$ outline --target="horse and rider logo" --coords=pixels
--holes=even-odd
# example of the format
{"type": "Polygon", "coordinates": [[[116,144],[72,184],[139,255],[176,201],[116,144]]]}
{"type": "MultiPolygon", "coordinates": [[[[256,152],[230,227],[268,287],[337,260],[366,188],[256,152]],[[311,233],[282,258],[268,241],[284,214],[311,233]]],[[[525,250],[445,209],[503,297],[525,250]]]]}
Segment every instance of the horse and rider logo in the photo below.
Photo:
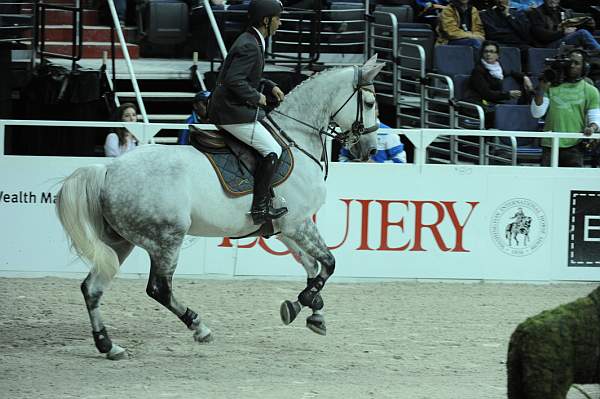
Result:
{"type": "Polygon", "coordinates": [[[547,234],[548,229],[546,216],[542,208],[536,202],[523,198],[516,198],[507,201],[500,205],[494,212],[491,219],[490,230],[492,239],[498,248],[508,255],[517,256],[526,256],[537,250],[543,243],[547,234]]]}

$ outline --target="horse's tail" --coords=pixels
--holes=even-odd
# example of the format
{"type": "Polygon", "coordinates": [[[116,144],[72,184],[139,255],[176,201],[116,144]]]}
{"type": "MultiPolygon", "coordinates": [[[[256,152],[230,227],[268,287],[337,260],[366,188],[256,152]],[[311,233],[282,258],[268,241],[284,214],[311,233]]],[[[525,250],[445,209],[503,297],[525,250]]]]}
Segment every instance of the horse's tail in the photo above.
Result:
{"type": "Polygon", "coordinates": [[[523,369],[521,353],[522,348],[521,348],[523,336],[520,332],[518,326],[517,328],[510,338],[507,356],[507,399],[525,399],[523,375],[523,369]]]}
{"type": "Polygon", "coordinates": [[[100,194],[104,183],[106,172],[106,165],[94,165],[86,167],[79,168],[64,180],[63,184],[57,195],[56,206],[57,215],[70,241],[71,247],[79,257],[89,262],[92,266],[92,270],[103,275],[110,281],[118,271],[119,263],[116,252],[100,239],[103,235],[105,227],[100,199],[100,194]]]}

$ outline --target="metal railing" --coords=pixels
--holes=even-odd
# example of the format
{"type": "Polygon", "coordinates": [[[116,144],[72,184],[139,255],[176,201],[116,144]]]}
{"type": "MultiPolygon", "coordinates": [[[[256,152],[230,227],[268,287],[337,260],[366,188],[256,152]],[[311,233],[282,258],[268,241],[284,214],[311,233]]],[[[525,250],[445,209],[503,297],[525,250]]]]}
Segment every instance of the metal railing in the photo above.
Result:
{"type": "Polygon", "coordinates": [[[0,3],[0,43],[20,42],[29,41],[33,41],[34,27],[34,20],[35,9],[33,1],[9,1],[0,3]],[[30,6],[32,9],[32,14],[29,15],[23,12],[23,7],[30,6]]]}
{"type": "Polygon", "coordinates": [[[76,69],[76,61],[81,59],[83,52],[83,26],[82,15],[83,9],[81,5],[81,0],[76,0],[74,5],[53,4],[47,3],[43,0],[35,0],[34,15],[34,41],[33,46],[34,50],[32,57],[39,55],[41,62],[46,57],[50,57],[67,59],[72,61],[72,69],[76,69]],[[72,13],[71,55],[46,51],[46,24],[47,10],[63,10],[72,13]]]}
{"type": "Polygon", "coordinates": [[[391,13],[375,12],[373,20],[369,26],[369,37],[367,58],[377,53],[380,60],[386,63],[386,65],[376,80],[377,95],[387,103],[394,104],[396,126],[404,128],[420,128],[425,127],[423,110],[425,106],[425,87],[423,83],[426,75],[426,68],[425,52],[422,46],[412,43],[400,42],[398,36],[398,25],[396,16],[391,13]]]}
{"type": "MultiPolygon", "coordinates": [[[[390,129],[390,133],[403,134],[411,141],[415,148],[415,164],[424,166],[427,162],[427,151],[431,144],[440,136],[495,137],[552,138],[551,155],[551,167],[558,167],[559,145],[559,138],[583,138],[600,140],[600,133],[587,137],[582,134],[568,133],[538,132],[506,131],[482,130],[442,129],[414,129],[410,130],[390,129]]],[[[83,127],[93,128],[104,127],[122,127],[128,129],[139,139],[141,144],[152,144],[157,142],[156,136],[161,129],[186,129],[190,125],[177,123],[116,122],[96,121],[66,121],[44,120],[0,120],[0,156],[6,156],[4,147],[5,139],[5,130],[7,126],[83,127]]],[[[201,129],[212,130],[216,129],[215,125],[208,124],[194,125],[201,129]]],[[[489,165],[478,165],[486,168],[489,165]]]]}

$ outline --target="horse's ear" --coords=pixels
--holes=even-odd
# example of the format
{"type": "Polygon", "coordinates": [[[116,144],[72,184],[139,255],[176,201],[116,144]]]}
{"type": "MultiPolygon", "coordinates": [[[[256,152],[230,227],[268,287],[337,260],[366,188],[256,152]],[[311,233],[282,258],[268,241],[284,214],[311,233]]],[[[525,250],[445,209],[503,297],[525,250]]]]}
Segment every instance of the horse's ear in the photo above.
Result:
{"type": "Polygon", "coordinates": [[[377,61],[377,53],[365,62],[363,66],[362,65],[363,70],[366,70],[371,68],[375,66],[377,61]]]}
{"type": "Polygon", "coordinates": [[[372,59],[375,58],[376,60],[376,56],[375,56],[369,60],[362,68],[363,76],[363,82],[368,83],[372,82],[376,75],[382,70],[385,65],[385,63],[378,63],[375,61],[371,64],[369,64],[372,59]]]}

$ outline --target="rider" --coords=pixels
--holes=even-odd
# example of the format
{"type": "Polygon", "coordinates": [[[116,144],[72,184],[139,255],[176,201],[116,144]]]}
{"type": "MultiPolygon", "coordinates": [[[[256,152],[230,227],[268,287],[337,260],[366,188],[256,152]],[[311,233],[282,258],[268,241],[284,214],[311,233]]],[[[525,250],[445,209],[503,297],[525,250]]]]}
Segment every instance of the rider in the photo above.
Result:
{"type": "Polygon", "coordinates": [[[271,195],[270,190],[278,159],[282,152],[282,148],[268,131],[260,122],[266,117],[262,107],[266,106],[266,97],[261,92],[261,88],[270,93],[279,101],[284,100],[284,94],[274,82],[262,78],[264,65],[265,39],[274,34],[281,24],[280,17],[283,7],[279,0],[252,0],[248,12],[248,29],[235,40],[227,56],[219,73],[215,90],[209,104],[209,118],[211,122],[221,127],[243,142],[254,148],[262,157],[258,164],[255,175],[254,194],[251,212],[254,224],[259,225],[269,220],[278,218],[287,213],[287,208],[273,208],[271,204],[271,195]]]}
{"type": "Polygon", "coordinates": [[[513,217],[510,218],[512,219],[516,219],[516,221],[518,221],[522,220],[525,216],[523,209],[520,206],[517,211],[513,217]]]}

